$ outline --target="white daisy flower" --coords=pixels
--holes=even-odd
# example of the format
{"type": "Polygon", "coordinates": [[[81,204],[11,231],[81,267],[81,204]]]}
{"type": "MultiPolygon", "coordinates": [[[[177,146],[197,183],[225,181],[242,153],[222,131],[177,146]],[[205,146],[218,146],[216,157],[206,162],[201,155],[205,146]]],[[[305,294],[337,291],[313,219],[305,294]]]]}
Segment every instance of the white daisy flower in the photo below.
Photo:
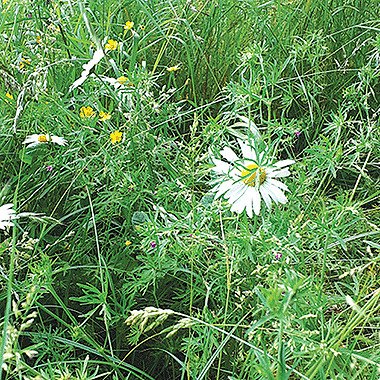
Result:
{"type": "Polygon", "coordinates": [[[213,158],[215,166],[212,170],[221,177],[215,180],[215,186],[212,191],[216,192],[216,198],[223,196],[232,206],[230,211],[241,213],[245,210],[250,219],[254,214],[259,215],[261,207],[261,196],[269,210],[272,205],[272,201],[276,203],[284,204],[288,201],[283,191],[289,191],[288,187],[277,179],[278,178],[289,176],[288,166],[295,162],[292,160],[285,160],[273,163],[267,158],[267,152],[258,153],[255,149],[241,140],[238,140],[243,156],[241,160],[230,147],[225,147],[221,152],[221,156],[229,162],[213,158]]]}
{"type": "Polygon", "coordinates": [[[0,207],[0,229],[5,229],[5,227],[9,226],[13,226],[13,222],[11,220],[16,218],[16,216],[15,212],[12,208],[14,204],[6,204],[0,207]]]}
{"type": "Polygon", "coordinates": [[[42,134],[35,134],[27,136],[23,143],[24,144],[28,144],[26,148],[30,148],[36,146],[40,144],[49,143],[54,143],[60,145],[66,145],[67,141],[62,137],[54,136],[56,135],[42,134]]]}

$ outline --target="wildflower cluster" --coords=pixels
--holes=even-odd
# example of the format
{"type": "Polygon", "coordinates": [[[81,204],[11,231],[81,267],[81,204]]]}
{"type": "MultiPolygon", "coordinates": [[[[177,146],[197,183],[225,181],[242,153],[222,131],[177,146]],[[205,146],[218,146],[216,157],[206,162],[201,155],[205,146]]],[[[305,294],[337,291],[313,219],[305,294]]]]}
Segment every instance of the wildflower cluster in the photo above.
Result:
{"type": "MultiPolygon", "coordinates": [[[[90,106],[84,106],[80,108],[79,114],[81,118],[85,119],[90,118],[94,118],[96,115],[96,111],[90,106]]],[[[100,111],[99,114],[99,121],[106,121],[111,119],[111,113],[104,111],[100,111]]]]}

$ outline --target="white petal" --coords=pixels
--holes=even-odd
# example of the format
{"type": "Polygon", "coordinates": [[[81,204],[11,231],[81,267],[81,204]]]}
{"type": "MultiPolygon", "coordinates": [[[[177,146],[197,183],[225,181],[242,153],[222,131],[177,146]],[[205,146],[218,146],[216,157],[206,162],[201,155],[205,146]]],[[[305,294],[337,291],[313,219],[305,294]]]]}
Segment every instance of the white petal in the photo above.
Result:
{"type": "Polygon", "coordinates": [[[288,186],[279,181],[273,178],[268,178],[267,181],[268,185],[272,185],[281,189],[285,191],[289,191],[288,186]]]}
{"type": "Polygon", "coordinates": [[[261,200],[259,192],[256,188],[252,187],[252,204],[254,212],[257,215],[259,215],[261,206],[261,200]]]}
{"type": "Polygon", "coordinates": [[[271,197],[275,203],[279,203],[284,204],[287,202],[287,199],[285,195],[281,190],[274,186],[272,186],[267,183],[265,184],[266,186],[265,187],[271,197]]]}
{"type": "Polygon", "coordinates": [[[104,54],[103,49],[98,49],[94,54],[92,59],[87,63],[82,66],[84,71],[89,71],[96,65],[97,65],[104,56],[104,54]]]}
{"type": "Polygon", "coordinates": [[[56,136],[52,135],[54,136],[51,136],[51,140],[52,142],[57,144],[60,145],[65,145],[67,142],[64,138],[56,136]]]}
{"type": "Polygon", "coordinates": [[[231,211],[236,212],[240,215],[247,206],[249,198],[244,194],[241,197],[234,202],[231,208],[231,211]]]}
{"type": "Polygon", "coordinates": [[[4,231],[5,227],[9,226],[13,226],[13,222],[10,222],[0,221],[0,229],[3,229],[4,231]]]}
{"type": "Polygon", "coordinates": [[[251,218],[253,217],[252,208],[252,193],[250,193],[249,196],[249,201],[247,201],[246,210],[247,215],[250,219],[251,218]]]}
{"type": "Polygon", "coordinates": [[[39,135],[37,134],[32,134],[34,135],[30,135],[26,137],[23,143],[24,144],[28,144],[32,142],[38,142],[38,139],[39,135]]]}
{"type": "Polygon", "coordinates": [[[272,203],[271,199],[266,188],[264,186],[260,186],[260,190],[259,188],[262,197],[269,211],[271,209],[272,203]]]}
{"type": "Polygon", "coordinates": [[[5,229],[5,227],[9,226],[13,226],[13,224],[11,221],[11,220],[16,218],[16,215],[14,210],[12,209],[13,205],[14,204],[6,204],[0,207],[0,229],[5,229]]]}
{"type": "Polygon", "coordinates": [[[211,168],[217,173],[222,174],[226,174],[228,173],[230,169],[230,165],[227,163],[221,160],[213,158],[213,161],[215,165],[215,167],[211,168]]]}
{"type": "Polygon", "coordinates": [[[27,148],[31,148],[36,146],[40,144],[40,142],[32,142],[34,143],[29,143],[27,146],[27,148]]]}
{"type": "Polygon", "coordinates": [[[236,182],[240,182],[241,180],[241,171],[235,168],[234,168],[230,171],[229,176],[229,177],[235,181],[236,182]]]}
{"type": "Polygon", "coordinates": [[[255,161],[257,159],[255,151],[245,143],[242,140],[238,139],[238,142],[240,146],[242,152],[243,158],[247,159],[247,158],[252,160],[255,161]]]}
{"type": "Polygon", "coordinates": [[[229,200],[230,203],[233,203],[243,195],[246,190],[247,186],[240,182],[236,183],[234,183],[234,184],[231,188],[225,195],[224,197],[229,200]]]}
{"type": "Polygon", "coordinates": [[[221,155],[226,159],[231,162],[233,162],[238,159],[237,155],[234,153],[232,149],[228,147],[224,147],[222,151],[221,150],[221,155]]]}
{"type": "Polygon", "coordinates": [[[268,177],[275,178],[286,177],[290,175],[290,170],[289,172],[288,168],[286,168],[277,171],[273,169],[267,169],[266,172],[268,176],[268,177]]]}
{"type": "Polygon", "coordinates": [[[73,82],[69,89],[69,91],[71,91],[76,88],[83,84],[87,78],[89,71],[82,72],[82,75],[77,80],[73,82]]]}
{"type": "Polygon", "coordinates": [[[222,183],[214,188],[214,191],[218,191],[216,193],[215,199],[219,198],[222,195],[227,191],[230,189],[234,182],[232,180],[228,180],[228,181],[222,183]]]}
{"type": "Polygon", "coordinates": [[[8,218],[10,214],[11,215],[15,213],[13,209],[12,210],[13,204],[11,203],[7,204],[4,204],[4,205],[0,207],[0,218],[3,219],[8,218]]]}
{"type": "Polygon", "coordinates": [[[275,167],[277,168],[281,168],[287,166],[288,166],[295,163],[295,161],[293,160],[288,159],[286,160],[280,161],[274,164],[275,167]]]}
{"type": "Polygon", "coordinates": [[[248,127],[252,133],[256,138],[260,138],[260,133],[257,127],[253,121],[244,116],[238,115],[237,115],[242,121],[243,122],[238,122],[233,125],[234,126],[241,126],[246,128],[248,127]]]}

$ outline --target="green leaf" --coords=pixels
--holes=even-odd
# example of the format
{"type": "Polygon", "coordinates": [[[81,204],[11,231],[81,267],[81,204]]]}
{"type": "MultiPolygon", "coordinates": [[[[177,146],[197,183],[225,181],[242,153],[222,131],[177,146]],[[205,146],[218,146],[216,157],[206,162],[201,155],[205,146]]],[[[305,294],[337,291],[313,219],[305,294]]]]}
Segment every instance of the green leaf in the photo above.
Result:
{"type": "Polygon", "coordinates": [[[29,165],[32,164],[33,160],[33,155],[25,152],[24,150],[20,150],[19,153],[19,159],[23,162],[29,165]]]}
{"type": "Polygon", "coordinates": [[[137,211],[133,213],[132,220],[132,224],[135,225],[139,225],[144,223],[149,222],[149,218],[147,214],[145,212],[137,211]]]}

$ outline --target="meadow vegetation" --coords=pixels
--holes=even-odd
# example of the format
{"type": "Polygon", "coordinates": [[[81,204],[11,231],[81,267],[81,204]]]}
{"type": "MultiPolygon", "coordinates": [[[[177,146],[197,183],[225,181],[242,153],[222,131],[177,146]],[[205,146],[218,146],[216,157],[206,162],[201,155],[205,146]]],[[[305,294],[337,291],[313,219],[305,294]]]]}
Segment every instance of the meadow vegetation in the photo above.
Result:
{"type": "MultiPolygon", "coordinates": [[[[2,0],[0,22],[0,206],[12,203],[17,217],[0,231],[0,378],[26,380],[155,379],[208,380],[380,379],[380,227],[379,199],[380,195],[380,8],[377,0],[119,0],[2,0]],[[270,209],[262,202],[259,215],[234,211],[226,197],[215,198],[215,164],[227,147],[239,153],[239,140],[269,153],[274,161],[293,160],[288,177],[281,180],[288,188],[286,204],[274,204],[270,209]]],[[[268,172],[257,171],[242,183],[260,186],[268,172]]]]}

